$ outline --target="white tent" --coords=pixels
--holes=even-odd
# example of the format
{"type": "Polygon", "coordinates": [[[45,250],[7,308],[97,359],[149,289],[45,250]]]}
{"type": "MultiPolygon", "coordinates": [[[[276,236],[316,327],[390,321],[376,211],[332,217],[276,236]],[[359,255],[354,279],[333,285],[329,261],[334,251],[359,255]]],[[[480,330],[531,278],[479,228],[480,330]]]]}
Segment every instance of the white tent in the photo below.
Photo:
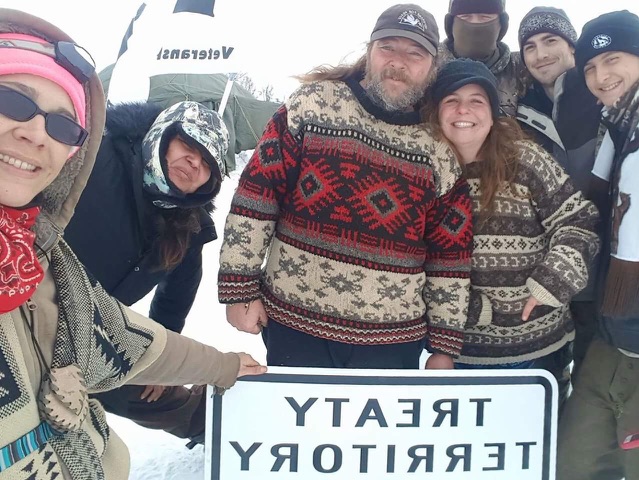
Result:
{"type": "Polygon", "coordinates": [[[135,101],[153,101],[165,106],[184,100],[198,101],[218,110],[222,115],[231,137],[230,146],[226,161],[229,170],[234,169],[234,155],[240,151],[254,148],[262,133],[265,124],[278,107],[277,103],[256,100],[250,92],[229,80],[228,74],[246,71],[249,64],[249,47],[245,47],[236,19],[226,19],[213,15],[214,0],[146,0],[139,8],[124,36],[117,61],[112,67],[107,67],[100,75],[108,92],[108,100],[110,104],[135,101]]]}
{"type": "Polygon", "coordinates": [[[169,73],[196,74],[225,74],[245,71],[248,60],[246,53],[243,59],[243,47],[238,44],[239,32],[232,22],[213,16],[214,0],[146,0],[140,7],[124,37],[117,61],[111,76],[108,100],[112,103],[145,99],[149,97],[150,78],[156,75],[169,73]]]}

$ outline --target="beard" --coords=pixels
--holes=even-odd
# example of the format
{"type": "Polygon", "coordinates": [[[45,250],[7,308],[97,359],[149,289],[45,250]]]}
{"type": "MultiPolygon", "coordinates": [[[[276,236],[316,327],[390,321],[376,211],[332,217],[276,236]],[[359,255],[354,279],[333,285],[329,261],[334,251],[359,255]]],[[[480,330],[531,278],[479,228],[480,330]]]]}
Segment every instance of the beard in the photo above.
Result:
{"type": "Polygon", "coordinates": [[[407,74],[403,71],[390,66],[385,68],[380,72],[376,74],[372,74],[370,70],[370,64],[367,62],[363,86],[368,97],[378,106],[389,112],[396,112],[413,110],[423,97],[425,92],[433,77],[430,73],[424,81],[417,83],[410,80],[407,74]],[[406,90],[400,94],[394,96],[388,93],[384,87],[383,81],[387,79],[404,82],[407,86],[406,90]]]}

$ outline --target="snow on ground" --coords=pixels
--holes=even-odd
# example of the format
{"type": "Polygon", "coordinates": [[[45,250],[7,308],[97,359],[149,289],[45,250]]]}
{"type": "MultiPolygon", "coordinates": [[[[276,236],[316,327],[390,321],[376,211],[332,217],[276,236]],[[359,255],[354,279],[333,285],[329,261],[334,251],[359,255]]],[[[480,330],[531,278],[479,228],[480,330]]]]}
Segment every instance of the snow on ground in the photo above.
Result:
{"type": "MultiPolygon", "coordinates": [[[[242,351],[252,354],[260,363],[265,363],[265,350],[261,337],[239,332],[228,324],[225,317],[225,307],[217,302],[217,274],[219,254],[225,219],[230,207],[231,199],[236,188],[240,172],[248,156],[244,153],[238,160],[238,168],[223,183],[222,189],[215,202],[214,220],[219,239],[206,245],[204,249],[204,266],[203,278],[194,304],[186,323],[184,334],[224,351],[242,351]]],[[[109,424],[128,446],[131,454],[131,471],[130,480],[202,480],[204,476],[204,448],[200,445],[191,450],[185,448],[186,440],[180,439],[161,431],[146,429],[124,418],[109,415],[109,424]]],[[[147,315],[151,294],[132,307],[137,311],[147,315]]]]}
{"type": "Polygon", "coordinates": [[[162,431],[146,429],[135,424],[129,420],[109,414],[108,423],[123,439],[129,447],[131,458],[131,469],[130,480],[204,480],[204,446],[196,446],[192,451],[185,447],[186,441],[177,438],[162,431]]]}

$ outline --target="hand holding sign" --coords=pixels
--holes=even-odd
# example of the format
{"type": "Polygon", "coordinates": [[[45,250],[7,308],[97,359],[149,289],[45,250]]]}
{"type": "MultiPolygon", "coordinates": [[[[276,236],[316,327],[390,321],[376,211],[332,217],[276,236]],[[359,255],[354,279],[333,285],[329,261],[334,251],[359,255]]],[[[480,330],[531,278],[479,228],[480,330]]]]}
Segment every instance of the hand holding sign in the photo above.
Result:
{"type": "Polygon", "coordinates": [[[247,375],[259,375],[267,372],[267,367],[261,365],[250,355],[242,352],[237,354],[240,358],[240,367],[238,377],[241,377],[247,375]]]}

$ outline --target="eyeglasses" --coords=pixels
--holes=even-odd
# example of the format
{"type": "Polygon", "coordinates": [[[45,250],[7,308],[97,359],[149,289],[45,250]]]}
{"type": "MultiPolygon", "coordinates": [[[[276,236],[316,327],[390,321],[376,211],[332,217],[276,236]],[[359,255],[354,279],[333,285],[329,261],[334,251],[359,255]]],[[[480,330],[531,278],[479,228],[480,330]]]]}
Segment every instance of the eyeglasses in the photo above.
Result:
{"type": "Polygon", "coordinates": [[[86,83],[95,71],[95,62],[89,53],[83,48],[71,42],[62,41],[50,43],[44,41],[38,42],[29,40],[4,38],[0,40],[0,48],[12,48],[31,51],[51,57],[60,65],[68,71],[81,83],[86,83]]]}
{"type": "Polygon", "coordinates": [[[45,119],[45,129],[48,135],[55,140],[67,145],[74,146],[81,146],[88,136],[88,132],[72,119],[62,114],[45,112],[30,98],[22,93],[7,87],[0,86],[0,114],[19,122],[25,122],[33,119],[36,115],[41,114],[45,119]]]}

